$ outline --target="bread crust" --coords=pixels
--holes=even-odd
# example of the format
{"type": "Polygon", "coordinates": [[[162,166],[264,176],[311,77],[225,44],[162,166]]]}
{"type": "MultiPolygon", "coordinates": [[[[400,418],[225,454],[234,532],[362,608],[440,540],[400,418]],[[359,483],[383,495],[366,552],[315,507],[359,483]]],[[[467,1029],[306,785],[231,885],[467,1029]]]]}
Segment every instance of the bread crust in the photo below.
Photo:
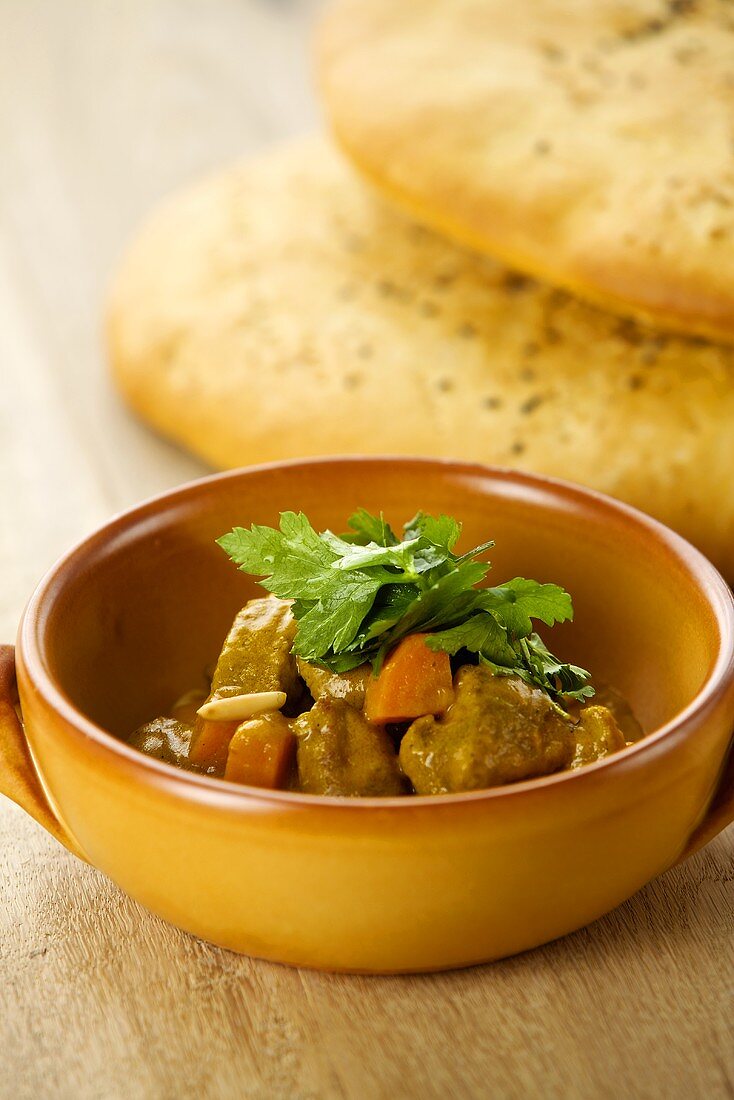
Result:
{"type": "Polygon", "coordinates": [[[676,331],[734,342],[734,14],[726,0],[640,0],[632,5],[613,0],[535,0],[529,5],[490,0],[341,0],[324,19],[317,40],[317,69],[335,138],[361,171],[413,217],[458,241],[611,310],[676,331]]]}
{"type": "Polygon", "coordinates": [[[291,144],[221,173],[173,198],[157,212],[134,242],[116,277],[107,314],[110,357],[116,382],[134,409],[161,433],[221,468],[288,457],[340,453],[384,453],[446,456],[519,467],[581,482],[632,503],[681,531],[734,580],[734,348],[670,335],[604,312],[452,244],[403,216],[368,189],[330,144],[318,137],[291,144]]]}

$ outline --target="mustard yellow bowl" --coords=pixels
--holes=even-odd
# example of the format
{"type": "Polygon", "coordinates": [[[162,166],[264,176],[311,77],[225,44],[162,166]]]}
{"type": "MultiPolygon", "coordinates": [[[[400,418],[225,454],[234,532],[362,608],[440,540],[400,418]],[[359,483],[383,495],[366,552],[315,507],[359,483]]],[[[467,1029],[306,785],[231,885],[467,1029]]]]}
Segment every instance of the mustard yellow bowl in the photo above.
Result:
{"type": "Polygon", "coordinates": [[[414,971],[460,966],[505,956],[553,939],[597,918],[716,834],[734,817],[734,776],[727,763],[734,723],[734,609],[728,588],[712,566],[692,547],[656,522],[616,502],[572,486],[504,470],[424,460],[359,458],[301,462],[254,468],[205,479],[166,494],[112,521],[60,560],[34,593],[21,623],[16,654],[22,724],[15,715],[13,651],[5,646],[0,663],[0,786],[67,845],[155,913],[198,936],[233,950],[299,965],[368,972],[414,971]],[[171,703],[216,655],[233,615],[255,587],[229,564],[213,539],[235,524],[274,523],[281,509],[305,509],[317,527],[341,527],[357,505],[400,521],[420,508],[462,518],[467,546],[494,536],[494,575],[499,579],[521,574],[562,583],[574,596],[575,622],[554,631],[554,647],[618,687],[631,701],[650,736],[619,754],[584,768],[502,788],[453,796],[352,800],[246,788],[175,769],[131,750],[120,738],[171,703]]]}

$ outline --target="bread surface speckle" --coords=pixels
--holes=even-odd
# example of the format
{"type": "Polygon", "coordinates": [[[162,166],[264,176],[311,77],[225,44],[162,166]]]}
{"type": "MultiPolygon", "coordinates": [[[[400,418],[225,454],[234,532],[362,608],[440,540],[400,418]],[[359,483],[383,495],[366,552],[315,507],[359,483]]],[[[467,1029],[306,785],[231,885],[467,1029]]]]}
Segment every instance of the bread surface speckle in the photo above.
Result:
{"type": "Polygon", "coordinates": [[[120,267],[111,296],[108,331],[114,377],[132,406],[159,431],[221,468],[288,457],[335,453],[384,453],[447,456],[515,466],[580,482],[620,497],[679,529],[734,579],[734,348],[678,337],[597,310],[566,293],[510,271],[483,256],[458,248],[396,212],[366,187],[325,140],[305,139],[234,167],[173,198],[151,218],[120,267]]]}
{"type": "Polygon", "coordinates": [[[611,310],[654,322],[662,327],[734,342],[734,13],[730,0],[538,0],[527,3],[481,0],[339,0],[327,13],[318,36],[318,71],[322,93],[335,135],[360,169],[413,216],[465,245],[477,248],[611,310]]]}

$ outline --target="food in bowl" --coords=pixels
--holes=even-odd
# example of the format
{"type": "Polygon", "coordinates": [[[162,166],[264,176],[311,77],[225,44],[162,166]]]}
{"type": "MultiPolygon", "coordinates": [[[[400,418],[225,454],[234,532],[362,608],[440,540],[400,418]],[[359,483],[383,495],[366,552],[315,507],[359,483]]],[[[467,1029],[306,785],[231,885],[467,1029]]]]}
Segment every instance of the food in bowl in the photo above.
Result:
{"type": "Polygon", "coordinates": [[[705,844],[734,819],[734,601],[724,580],[696,550],[646,516],[581,488],[512,471],[459,463],[387,457],[329,459],[254,467],[198,480],[113,519],[57,563],[24,611],[16,653],[0,646],[0,786],[51,832],[159,917],[222,947],[301,966],[386,973],[459,966],[497,958],[544,943],[598,918],[667,868],[705,844]],[[356,504],[397,517],[411,513],[418,501],[429,513],[460,515],[467,547],[483,541],[491,516],[494,576],[550,577],[573,593],[574,620],[553,627],[553,647],[622,690],[644,726],[645,737],[627,749],[577,769],[462,794],[406,798],[336,798],[236,784],[161,762],[125,744],[131,730],[166,708],[217,654],[237,608],[259,593],[254,579],[226,565],[215,539],[242,521],[277,527],[279,511],[294,504],[321,530],[338,529],[356,504]]]}
{"type": "Polygon", "coordinates": [[[491,565],[482,559],[495,543],[488,541],[462,554],[455,552],[462,526],[450,516],[418,513],[398,537],[382,516],[359,510],[349,518],[350,533],[317,532],[303,513],[281,512],[279,529],[263,526],[237,527],[217,541],[242,571],[259,577],[269,596],[249,600],[234,621],[206,687],[189,689],[165,714],[135,730],[129,744],[170,764],[252,786],[323,795],[366,797],[444,794],[489,788],[583,766],[617,751],[642,737],[643,731],[626,700],[610,686],[593,685],[586,669],[556,659],[533,628],[534,619],[549,626],[573,619],[572,597],[560,586],[517,577],[496,587],[481,587],[491,565]]]}

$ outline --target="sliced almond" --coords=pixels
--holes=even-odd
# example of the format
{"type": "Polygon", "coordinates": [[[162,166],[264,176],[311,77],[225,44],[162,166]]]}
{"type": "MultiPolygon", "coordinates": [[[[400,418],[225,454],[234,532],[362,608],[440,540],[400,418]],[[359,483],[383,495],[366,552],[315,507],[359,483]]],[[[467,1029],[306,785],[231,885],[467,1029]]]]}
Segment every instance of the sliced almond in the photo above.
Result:
{"type": "Polygon", "coordinates": [[[202,705],[197,712],[203,719],[218,721],[228,721],[243,720],[254,715],[270,711],[279,710],[286,702],[286,693],[281,691],[266,691],[212,699],[202,705]]]}

